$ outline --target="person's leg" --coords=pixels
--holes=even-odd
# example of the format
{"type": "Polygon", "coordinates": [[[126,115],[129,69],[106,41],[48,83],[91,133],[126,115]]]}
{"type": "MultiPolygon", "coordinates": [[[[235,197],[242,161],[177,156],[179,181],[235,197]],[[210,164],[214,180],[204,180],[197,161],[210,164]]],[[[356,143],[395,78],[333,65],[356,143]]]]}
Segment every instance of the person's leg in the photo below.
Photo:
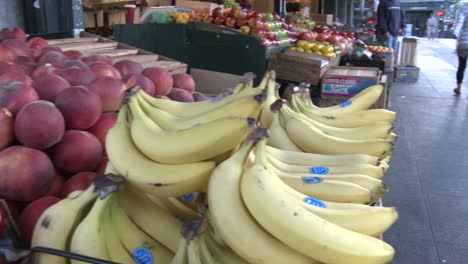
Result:
{"type": "Polygon", "coordinates": [[[459,95],[461,92],[461,88],[464,77],[465,70],[467,65],[467,58],[466,56],[464,57],[459,56],[459,63],[456,76],[457,78],[457,86],[454,90],[455,95],[459,95]]]}
{"type": "Polygon", "coordinates": [[[396,51],[398,42],[398,35],[394,36],[392,36],[392,42],[391,46],[392,44],[391,48],[395,51],[396,51]]]}
{"type": "Polygon", "coordinates": [[[390,35],[388,39],[386,41],[386,45],[388,48],[392,48],[392,42],[393,36],[390,35]]]}

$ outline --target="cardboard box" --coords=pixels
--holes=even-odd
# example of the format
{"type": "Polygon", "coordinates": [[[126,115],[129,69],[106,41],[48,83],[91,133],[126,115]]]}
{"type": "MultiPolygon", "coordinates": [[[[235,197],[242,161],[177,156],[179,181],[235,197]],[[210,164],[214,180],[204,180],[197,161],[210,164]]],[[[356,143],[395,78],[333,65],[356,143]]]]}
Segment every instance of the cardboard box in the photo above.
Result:
{"type": "Polygon", "coordinates": [[[187,0],[176,0],[176,6],[189,8],[193,10],[194,10],[195,13],[204,13],[211,14],[211,11],[217,7],[224,7],[224,5],[219,5],[215,3],[210,2],[206,2],[187,0]]]}
{"type": "Polygon", "coordinates": [[[351,97],[368,87],[379,83],[380,79],[380,71],[375,68],[361,67],[331,66],[322,79],[322,97],[326,96],[341,97],[351,97]]]}
{"type": "Polygon", "coordinates": [[[213,95],[217,95],[225,92],[227,88],[234,88],[243,78],[243,76],[230,74],[226,73],[212,71],[200,69],[192,68],[190,73],[196,83],[197,91],[206,94],[213,95]]]}
{"type": "Polygon", "coordinates": [[[321,14],[313,13],[308,16],[314,21],[324,23],[328,25],[334,24],[333,23],[333,14],[321,14]]]}
{"type": "Polygon", "coordinates": [[[292,51],[287,51],[284,53],[271,53],[268,62],[268,70],[276,70],[276,75],[278,79],[295,82],[303,82],[316,85],[320,83],[321,78],[329,67],[334,65],[338,65],[340,58],[333,58],[307,53],[292,51]]]}
{"type": "MultiPolygon", "coordinates": [[[[383,86],[384,90],[379,98],[370,108],[371,109],[385,109],[389,107],[389,100],[388,79],[389,81],[388,76],[384,75],[382,75],[380,79],[379,84],[383,86]]],[[[323,96],[319,101],[319,106],[322,107],[327,107],[337,105],[347,100],[349,98],[345,98],[340,96],[323,96]]]]}
{"type": "Polygon", "coordinates": [[[400,82],[414,82],[418,81],[419,77],[420,69],[419,67],[405,66],[396,66],[395,69],[395,81],[400,82]]]}
{"type": "Polygon", "coordinates": [[[392,51],[388,52],[384,52],[385,57],[384,72],[392,72],[394,67],[394,52],[392,51]]]}

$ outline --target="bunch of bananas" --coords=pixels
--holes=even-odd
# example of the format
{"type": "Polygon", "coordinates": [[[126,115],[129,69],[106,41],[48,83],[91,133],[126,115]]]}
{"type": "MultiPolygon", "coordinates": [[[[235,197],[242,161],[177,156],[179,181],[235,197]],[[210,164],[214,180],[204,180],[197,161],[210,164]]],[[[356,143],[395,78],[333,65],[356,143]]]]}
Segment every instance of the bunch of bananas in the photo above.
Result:
{"type": "MultiPolygon", "coordinates": [[[[368,88],[341,106],[322,108],[314,106],[309,97],[299,93],[292,95],[288,104],[279,98],[275,85],[275,73],[268,72],[258,87],[253,87],[251,78],[241,83],[228,94],[204,102],[184,103],[150,97],[140,90],[134,89],[127,93],[117,121],[107,136],[106,147],[110,162],[105,175],[84,192],[75,193],[46,210],[39,220],[34,231],[32,246],[46,247],[119,263],[170,263],[174,264],[249,263],[300,263],[373,264],[390,262],[394,254],[394,248],[377,238],[397,220],[398,214],[394,208],[372,206],[387,190],[382,181],[396,137],[392,132],[395,113],[385,110],[367,110],[380,95],[382,89],[378,86],[368,88]],[[257,118],[262,127],[255,126],[257,118]]],[[[68,263],[65,258],[41,253],[36,258],[36,263],[68,263]]],[[[77,264],[82,258],[71,261],[77,264]]]]}

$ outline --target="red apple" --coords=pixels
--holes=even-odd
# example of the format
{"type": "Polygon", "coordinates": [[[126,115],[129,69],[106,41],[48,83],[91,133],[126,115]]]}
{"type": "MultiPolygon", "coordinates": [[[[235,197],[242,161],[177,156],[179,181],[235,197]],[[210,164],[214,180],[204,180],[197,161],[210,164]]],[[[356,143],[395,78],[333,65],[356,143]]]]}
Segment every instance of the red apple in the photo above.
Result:
{"type": "Polygon", "coordinates": [[[32,52],[30,48],[27,43],[21,40],[15,39],[10,39],[2,42],[2,44],[4,44],[8,46],[15,54],[17,56],[32,56],[32,52]]]}
{"type": "Polygon", "coordinates": [[[233,9],[235,10],[234,15],[234,17],[238,19],[242,19],[247,18],[247,12],[243,9],[233,9]]]}
{"type": "Polygon", "coordinates": [[[52,185],[49,190],[46,196],[52,196],[59,197],[61,191],[63,187],[64,182],[65,182],[64,178],[60,173],[56,171],[56,172],[52,185]]]}
{"type": "Polygon", "coordinates": [[[204,16],[202,21],[206,23],[213,23],[214,19],[215,18],[211,15],[206,15],[204,16]]]}
{"type": "Polygon", "coordinates": [[[24,70],[18,65],[13,63],[7,62],[0,62],[0,75],[4,74],[5,73],[11,73],[20,74],[24,74],[24,70]]]}
{"type": "Polygon", "coordinates": [[[249,15],[249,19],[250,18],[262,19],[262,14],[259,12],[255,11],[253,12],[249,15]]]}
{"type": "Polygon", "coordinates": [[[80,172],[74,175],[66,181],[61,192],[60,197],[65,198],[71,193],[78,190],[86,190],[95,180],[101,176],[101,175],[94,172],[80,172]]]}
{"type": "Polygon", "coordinates": [[[59,76],[54,74],[48,74],[37,78],[33,82],[33,86],[38,94],[40,99],[43,100],[54,102],[55,98],[59,92],[71,86],[66,80],[59,76]]]}
{"type": "Polygon", "coordinates": [[[313,40],[313,36],[312,36],[311,32],[307,31],[303,32],[302,32],[298,35],[298,39],[303,40],[304,40],[308,41],[313,40]]]}
{"type": "Polygon", "coordinates": [[[36,63],[33,57],[19,56],[15,59],[15,63],[21,67],[24,71],[25,73],[29,75],[33,72],[36,67],[36,63]]]}
{"type": "Polygon", "coordinates": [[[118,111],[120,108],[123,93],[126,89],[125,84],[121,80],[110,77],[100,77],[97,78],[89,84],[88,89],[93,92],[97,94],[100,98],[102,103],[102,112],[109,112],[118,111]]]}
{"type": "Polygon", "coordinates": [[[155,87],[153,82],[142,74],[138,73],[133,73],[135,74],[129,74],[125,76],[122,80],[128,89],[133,87],[136,86],[140,86],[140,88],[144,90],[148,95],[154,96],[155,92],[155,87]]]}
{"type": "Polygon", "coordinates": [[[221,7],[217,7],[213,9],[211,13],[212,16],[215,17],[223,15],[223,9],[221,7]]]}
{"type": "Polygon", "coordinates": [[[8,81],[0,83],[0,107],[6,108],[10,111],[15,115],[23,106],[31,102],[33,102],[39,99],[37,92],[29,86],[23,83],[15,81],[8,81]]]}
{"type": "Polygon", "coordinates": [[[214,20],[214,24],[217,25],[224,25],[226,21],[227,18],[223,16],[217,16],[214,20]]]}
{"type": "Polygon", "coordinates": [[[233,17],[228,17],[225,22],[225,25],[230,28],[235,28],[236,26],[236,19],[233,17]]]}
{"type": "Polygon", "coordinates": [[[92,134],[100,141],[103,148],[105,151],[105,141],[108,131],[113,127],[116,122],[117,118],[117,113],[113,112],[108,112],[110,113],[105,113],[101,115],[101,116],[98,120],[88,131],[92,134]]]}
{"type": "Polygon", "coordinates": [[[2,43],[0,43],[0,62],[14,62],[16,58],[16,56],[14,52],[6,45],[2,43]]]}
{"type": "Polygon", "coordinates": [[[29,40],[28,39],[28,44],[30,48],[37,49],[41,49],[48,46],[48,41],[40,37],[34,37],[29,40]]]}

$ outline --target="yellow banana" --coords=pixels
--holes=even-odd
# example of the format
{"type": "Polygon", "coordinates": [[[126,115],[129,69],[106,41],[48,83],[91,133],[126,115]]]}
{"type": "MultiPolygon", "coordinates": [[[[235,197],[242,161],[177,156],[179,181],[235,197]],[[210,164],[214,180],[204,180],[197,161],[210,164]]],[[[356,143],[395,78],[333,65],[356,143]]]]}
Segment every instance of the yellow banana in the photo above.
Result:
{"type": "MultiPolygon", "coordinates": [[[[351,231],[325,220],[304,208],[295,199],[284,192],[272,178],[269,173],[262,164],[264,159],[261,157],[263,150],[257,146],[256,164],[244,172],[241,183],[241,191],[244,202],[255,219],[267,230],[285,244],[307,256],[322,262],[333,264],[349,263],[354,264],[377,264],[390,262],[394,255],[394,249],[389,245],[381,240],[355,232],[351,231]]],[[[304,202],[315,203],[319,206],[324,206],[320,201],[309,199],[304,202]]]]}
{"type": "Polygon", "coordinates": [[[201,124],[211,122],[217,119],[233,116],[234,112],[237,117],[252,117],[256,118],[260,112],[263,100],[261,95],[248,95],[240,97],[236,100],[207,112],[202,113],[191,117],[180,117],[176,116],[157,108],[153,107],[140,96],[144,91],[140,91],[136,94],[139,104],[147,116],[163,129],[167,131],[174,131],[188,129],[201,124]]]}
{"type": "Polygon", "coordinates": [[[202,264],[199,248],[199,243],[198,238],[195,238],[195,239],[188,242],[188,247],[187,251],[188,255],[188,263],[191,264],[202,264]]]}
{"type": "Polygon", "coordinates": [[[289,137],[287,133],[284,128],[280,125],[279,117],[279,113],[278,112],[274,112],[273,114],[272,112],[272,120],[271,125],[269,129],[269,132],[268,145],[282,150],[294,151],[298,152],[302,152],[302,150],[297,146],[294,143],[289,137]]]}
{"type": "Polygon", "coordinates": [[[160,197],[177,196],[206,189],[210,174],[215,167],[215,163],[206,161],[188,164],[172,165],[168,165],[155,162],[149,159],[138,150],[132,141],[129,129],[126,122],[127,114],[127,108],[123,107],[120,111],[116,124],[109,131],[106,138],[106,150],[110,162],[116,171],[134,185],[147,192],[160,197]]]}
{"type": "Polygon", "coordinates": [[[178,247],[175,255],[171,263],[172,264],[188,264],[187,245],[185,238],[180,238],[178,247]]]}
{"type": "MultiPolygon", "coordinates": [[[[82,218],[85,210],[90,203],[95,200],[98,194],[95,190],[95,186],[92,185],[82,193],[74,193],[79,195],[77,196],[70,196],[58,202],[47,209],[40,217],[35,227],[31,244],[31,247],[45,247],[63,251],[67,251],[72,234],[82,218]]],[[[40,264],[64,264],[68,262],[65,258],[47,254],[36,254],[35,259],[35,263],[40,264]]]]}
{"type": "Polygon", "coordinates": [[[206,160],[228,151],[235,147],[244,139],[248,132],[249,128],[255,122],[253,118],[241,118],[233,117],[223,118],[188,129],[171,132],[164,131],[145,114],[138,103],[137,98],[132,97],[129,103],[132,116],[131,125],[131,135],[134,142],[138,149],[152,160],[163,163],[172,164],[179,164],[196,162],[206,160]]]}

